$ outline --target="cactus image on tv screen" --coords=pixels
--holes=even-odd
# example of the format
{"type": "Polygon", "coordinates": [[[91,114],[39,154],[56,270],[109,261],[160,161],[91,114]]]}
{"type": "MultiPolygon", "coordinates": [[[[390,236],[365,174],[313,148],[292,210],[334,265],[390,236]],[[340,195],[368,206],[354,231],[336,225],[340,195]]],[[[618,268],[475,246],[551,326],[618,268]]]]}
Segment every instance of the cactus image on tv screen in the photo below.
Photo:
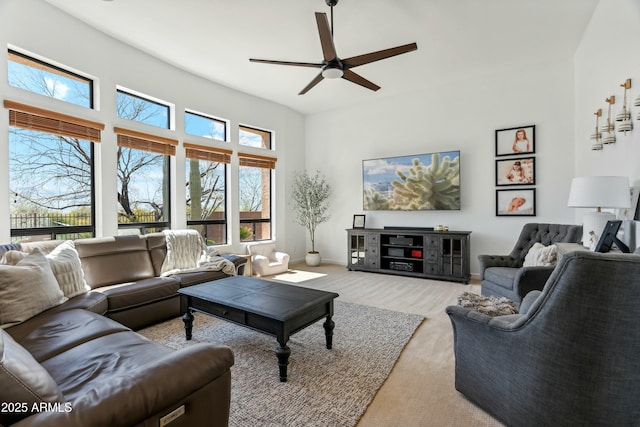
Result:
{"type": "Polygon", "coordinates": [[[363,160],[363,210],[402,210],[406,211],[421,210],[460,210],[460,151],[444,152],[363,160]]]}

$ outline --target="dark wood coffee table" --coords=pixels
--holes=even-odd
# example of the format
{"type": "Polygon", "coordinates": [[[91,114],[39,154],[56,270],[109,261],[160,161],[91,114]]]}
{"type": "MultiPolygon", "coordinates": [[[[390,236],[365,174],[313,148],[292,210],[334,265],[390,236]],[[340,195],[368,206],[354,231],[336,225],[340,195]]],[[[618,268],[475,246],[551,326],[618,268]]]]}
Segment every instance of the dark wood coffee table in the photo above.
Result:
{"type": "Polygon", "coordinates": [[[327,318],[323,325],[325,332],[327,349],[331,349],[334,325],[333,319],[333,301],[339,294],[243,276],[234,276],[197,285],[183,288],[178,291],[185,302],[186,311],[183,316],[187,340],[192,339],[193,311],[197,311],[235,323],[276,337],[279,345],[275,351],[279,367],[280,381],[286,382],[288,361],[291,351],[287,344],[290,336],[323,318],[327,318]]]}

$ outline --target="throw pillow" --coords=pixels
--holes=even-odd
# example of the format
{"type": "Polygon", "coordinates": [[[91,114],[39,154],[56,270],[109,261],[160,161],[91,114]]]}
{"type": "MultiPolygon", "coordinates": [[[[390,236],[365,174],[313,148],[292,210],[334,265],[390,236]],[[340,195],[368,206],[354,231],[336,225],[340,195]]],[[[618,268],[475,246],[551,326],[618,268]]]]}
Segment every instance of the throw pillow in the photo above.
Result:
{"type": "Polygon", "coordinates": [[[523,266],[551,266],[555,265],[557,258],[557,247],[554,245],[545,246],[538,242],[536,242],[529,250],[524,259],[523,266]]]}
{"type": "Polygon", "coordinates": [[[13,405],[13,407],[8,406],[0,411],[0,425],[10,425],[30,415],[34,404],[38,404],[42,402],[59,402],[63,401],[63,396],[57,385],[51,376],[33,357],[28,351],[19,344],[7,333],[0,329],[0,385],[0,402],[7,405],[13,405]]]}
{"type": "Polygon", "coordinates": [[[67,300],[60,288],[47,259],[37,248],[30,254],[15,265],[0,265],[0,327],[5,328],[24,321],[50,308],[60,304],[67,300]]]}
{"type": "Polygon", "coordinates": [[[465,292],[458,297],[458,305],[491,316],[497,316],[513,314],[517,314],[518,310],[514,302],[504,297],[484,296],[469,292],[465,292]]]}
{"type": "MultiPolygon", "coordinates": [[[[62,243],[46,255],[54,275],[65,297],[72,298],[78,295],[86,293],[91,289],[85,281],[80,259],[74,243],[70,240],[62,243]]],[[[17,251],[10,251],[5,254],[4,259],[7,264],[15,265],[21,260],[28,256],[28,253],[17,251]]]]}
{"type": "Polygon", "coordinates": [[[62,243],[46,256],[51,266],[52,270],[65,297],[70,298],[87,292],[91,289],[86,282],[84,276],[79,255],[73,242],[69,240],[62,243]]]}

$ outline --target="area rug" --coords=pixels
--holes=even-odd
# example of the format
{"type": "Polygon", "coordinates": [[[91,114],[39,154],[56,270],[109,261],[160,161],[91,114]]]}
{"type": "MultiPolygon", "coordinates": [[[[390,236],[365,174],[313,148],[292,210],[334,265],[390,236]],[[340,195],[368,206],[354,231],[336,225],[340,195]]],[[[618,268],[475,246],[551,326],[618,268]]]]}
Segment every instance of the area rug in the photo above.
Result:
{"type": "Polygon", "coordinates": [[[291,352],[286,383],[279,382],[277,362],[274,352],[277,343],[273,337],[199,313],[195,314],[193,340],[185,341],[183,321],[178,318],[138,331],[146,337],[176,349],[202,342],[212,342],[227,345],[234,351],[235,364],[232,368],[232,392],[229,425],[234,427],[263,426],[348,427],[356,424],[391,371],[403,349],[423,320],[423,316],[398,312],[339,301],[335,301],[333,350],[326,349],[322,320],[292,336],[288,342],[291,352]]]}

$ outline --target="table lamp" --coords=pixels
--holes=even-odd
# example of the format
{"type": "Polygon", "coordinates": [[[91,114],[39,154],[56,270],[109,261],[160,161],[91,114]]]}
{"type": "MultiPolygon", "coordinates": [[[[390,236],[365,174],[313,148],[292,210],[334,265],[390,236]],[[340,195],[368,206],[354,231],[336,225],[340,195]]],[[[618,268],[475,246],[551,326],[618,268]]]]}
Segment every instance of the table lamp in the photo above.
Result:
{"type": "Polygon", "coordinates": [[[629,208],[631,204],[629,178],[622,176],[588,176],[573,178],[570,191],[568,203],[568,207],[585,208],[596,208],[596,211],[586,213],[583,218],[583,233],[582,242],[584,246],[589,247],[591,238],[590,232],[594,233],[594,244],[598,241],[607,222],[615,219],[615,215],[609,212],[602,212],[600,208],[629,208]]]}

